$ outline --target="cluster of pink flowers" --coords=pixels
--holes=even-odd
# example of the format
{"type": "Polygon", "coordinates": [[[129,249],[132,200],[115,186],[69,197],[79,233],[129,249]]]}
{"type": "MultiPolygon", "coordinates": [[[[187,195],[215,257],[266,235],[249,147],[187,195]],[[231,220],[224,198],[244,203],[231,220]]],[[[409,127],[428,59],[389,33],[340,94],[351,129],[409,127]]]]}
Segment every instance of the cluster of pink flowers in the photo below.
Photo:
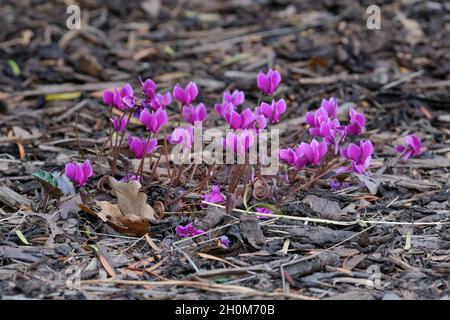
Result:
{"type": "MultiPolygon", "coordinates": [[[[318,166],[328,153],[328,146],[331,145],[334,150],[334,154],[338,154],[340,146],[345,143],[347,137],[361,135],[364,131],[364,127],[366,120],[364,115],[351,108],[349,114],[349,124],[345,126],[341,124],[337,118],[338,108],[338,101],[333,97],[328,100],[323,99],[320,108],[313,112],[308,112],[305,116],[306,123],[309,125],[309,133],[314,137],[309,144],[303,142],[297,147],[293,149],[289,148],[280,150],[279,156],[282,161],[299,170],[308,165],[318,166]]],[[[359,146],[352,143],[347,147],[340,150],[342,157],[350,161],[350,166],[339,168],[337,172],[347,172],[364,173],[369,167],[373,150],[372,143],[368,140],[361,140],[359,146]]]]}
{"type": "MultiPolygon", "coordinates": [[[[224,92],[222,102],[215,105],[215,111],[229,124],[230,128],[236,130],[228,132],[224,141],[224,146],[231,151],[243,155],[254,143],[256,138],[261,131],[266,128],[267,123],[277,123],[286,109],[286,103],[282,98],[277,101],[272,100],[271,104],[263,102],[253,111],[249,108],[243,108],[239,113],[238,109],[245,101],[245,96],[242,91],[236,90],[232,92],[228,91],[224,92]]],[[[279,72],[270,69],[266,75],[261,70],[257,77],[257,87],[266,95],[272,96],[275,92],[281,80],[279,72]]]]}

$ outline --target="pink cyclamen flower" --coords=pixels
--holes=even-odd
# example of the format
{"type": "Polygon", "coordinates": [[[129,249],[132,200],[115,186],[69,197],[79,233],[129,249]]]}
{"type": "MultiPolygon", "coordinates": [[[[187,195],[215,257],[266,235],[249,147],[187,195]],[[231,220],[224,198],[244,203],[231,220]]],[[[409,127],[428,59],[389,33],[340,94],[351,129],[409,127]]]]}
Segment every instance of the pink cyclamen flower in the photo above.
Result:
{"type": "Polygon", "coordinates": [[[332,180],[330,183],[330,188],[332,191],[336,191],[350,187],[350,184],[347,182],[342,182],[338,180],[332,180]]]}
{"type": "Polygon", "coordinates": [[[182,115],[184,120],[189,123],[194,124],[196,123],[194,122],[200,121],[201,122],[205,120],[207,116],[207,111],[205,106],[202,102],[195,107],[193,106],[186,106],[188,105],[183,106],[182,111],[182,115]]]}
{"type": "Polygon", "coordinates": [[[313,139],[310,144],[304,143],[302,142],[298,148],[299,150],[299,154],[307,159],[309,164],[315,165],[319,165],[322,159],[326,154],[328,150],[327,144],[324,142],[318,142],[314,139],[313,139]]]}
{"type": "Polygon", "coordinates": [[[405,136],[404,140],[406,145],[399,145],[394,149],[398,152],[403,154],[402,158],[405,162],[406,161],[412,156],[417,156],[421,154],[421,142],[420,138],[416,135],[412,134],[414,135],[411,135],[405,136]]]}
{"type": "Polygon", "coordinates": [[[223,102],[227,102],[232,104],[232,105],[236,107],[244,102],[245,98],[244,92],[238,90],[234,90],[231,94],[230,91],[225,91],[223,94],[223,102]]]}
{"type": "Polygon", "coordinates": [[[118,181],[122,182],[126,182],[124,183],[135,180],[136,181],[140,182],[141,178],[141,176],[138,176],[132,173],[129,173],[123,177],[118,181]]]}
{"type": "Polygon", "coordinates": [[[235,110],[235,105],[232,104],[232,103],[224,101],[223,103],[219,104],[215,104],[214,108],[216,112],[222,116],[224,118],[233,111],[235,110]]]}
{"type": "Polygon", "coordinates": [[[241,155],[245,153],[254,143],[254,132],[250,130],[245,129],[243,130],[239,130],[235,132],[228,132],[228,133],[224,141],[225,148],[241,155]]]}
{"type": "Polygon", "coordinates": [[[268,119],[271,123],[275,123],[279,122],[281,116],[286,110],[286,104],[284,100],[285,99],[281,99],[277,101],[273,100],[272,101],[271,105],[265,102],[261,103],[260,107],[256,107],[256,114],[262,115],[268,119]]]}
{"type": "Polygon", "coordinates": [[[308,125],[312,128],[319,128],[321,124],[321,123],[326,122],[330,120],[330,118],[327,111],[323,108],[320,108],[314,112],[307,112],[305,115],[305,120],[308,125]]]}
{"type": "Polygon", "coordinates": [[[346,127],[345,131],[347,135],[358,135],[362,133],[363,132],[363,128],[366,122],[365,116],[361,113],[359,113],[352,108],[350,110],[350,124],[346,127]]]}
{"type": "Polygon", "coordinates": [[[279,72],[271,69],[270,68],[267,74],[265,74],[261,71],[258,73],[257,78],[257,85],[258,87],[264,94],[269,95],[273,95],[277,88],[281,80],[281,76],[279,72]]]}
{"type": "Polygon", "coordinates": [[[336,99],[337,98],[331,97],[329,100],[323,99],[321,103],[321,108],[325,110],[330,118],[336,118],[338,109],[338,103],[336,99]]]}
{"type": "Polygon", "coordinates": [[[355,144],[351,143],[348,147],[341,150],[341,155],[346,159],[351,160],[351,167],[337,169],[337,173],[346,172],[353,172],[361,174],[365,172],[369,168],[372,157],[373,151],[373,146],[370,140],[360,140],[359,146],[355,144]]]}
{"type": "Polygon", "coordinates": [[[149,99],[153,99],[155,96],[156,89],[157,87],[154,81],[150,79],[148,79],[144,82],[143,83],[141,79],[140,80],[142,86],[142,90],[144,93],[149,99]]]}
{"type": "Polygon", "coordinates": [[[184,105],[191,105],[192,103],[196,98],[198,94],[198,90],[197,85],[193,82],[191,81],[184,89],[178,84],[174,87],[173,94],[174,98],[180,102],[184,105]]]}
{"type": "Polygon", "coordinates": [[[154,96],[150,101],[150,105],[153,110],[157,110],[161,108],[164,108],[171,103],[172,99],[170,92],[168,92],[164,94],[163,95],[158,93],[159,94],[154,95],[154,96]]]}
{"type": "Polygon", "coordinates": [[[279,155],[280,160],[281,160],[289,165],[295,167],[298,171],[308,164],[319,165],[321,161],[328,151],[328,147],[326,142],[317,142],[314,138],[309,144],[302,142],[297,148],[293,149],[289,148],[280,150],[279,155]]]}
{"type": "Polygon", "coordinates": [[[181,238],[192,237],[201,234],[205,233],[205,231],[193,227],[192,222],[184,226],[178,226],[176,227],[176,231],[177,235],[181,238]]]}
{"type": "Polygon", "coordinates": [[[74,162],[66,164],[65,169],[65,175],[79,186],[84,186],[86,183],[89,177],[93,176],[93,172],[92,167],[89,160],[86,160],[81,164],[74,162]]]}
{"type": "Polygon", "coordinates": [[[225,201],[225,196],[222,194],[218,185],[214,185],[212,188],[211,192],[209,193],[204,194],[203,199],[205,202],[216,203],[224,203],[225,201]]]}
{"type": "Polygon", "coordinates": [[[146,126],[148,130],[154,133],[158,132],[161,127],[167,123],[168,119],[167,112],[163,109],[161,108],[156,111],[151,113],[146,109],[143,110],[140,115],[139,120],[146,126]]]}
{"type": "MultiPolygon", "coordinates": [[[[264,207],[257,207],[256,210],[256,212],[264,214],[272,214],[273,212],[272,210],[264,207]]],[[[270,218],[265,216],[259,215],[257,215],[257,218],[260,219],[268,219],[270,218]]]]}
{"type": "Polygon", "coordinates": [[[230,239],[225,235],[224,235],[219,238],[219,245],[225,248],[225,249],[229,248],[229,247],[231,243],[230,239]]]}
{"type": "Polygon", "coordinates": [[[113,125],[114,130],[117,132],[124,132],[126,128],[127,124],[127,119],[124,115],[120,117],[116,116],[114,118],[110,119],[113,125]]]}
{"type": "Polygon", "coordinates": [[[255,118],[255,120],[252,125],[251,128],[253,128],[258,135],[262,130],[266,128],[267,123],[267,119],[262,115],[257,115],[255,118]]]}
{"type": "Polygon", "coordinates": [[[122,111],[134,106],[133,98],[134,100],[134,94],[133,89],[130,84],[126,84],[125,86],[120,89],[116,88],[112,91],[105,90],[103,93],[103,102],[109,105],[113,105],[122,111]]]}
{"type": "Polygon", "coordinates": [[[170,144],[180,144],[185,148],[186,148],[190,149],[192,146],[194,138],[193,133],[193,127],[189,126],[191,127],[184,128],[180,127],[175,128],[171,135],[167,138],[170,144]]]}
{"type": "Polygon", "coordinates": [[[128,143],[130,147],[130,149],[133,153],[137,159],[141,159],[149,154],[153,153],[156,150],[157,146],[157,139],[153,138],[149,140],[145,138],[142,138],[130,136],[128,138],[128,143]]]}
{"type": "Polygon", "coordinates": [[[309,131],[312,136],[319,137],[327,137],[331,136],[333,131],[337,130],[340,126],[340,122],[336,119],[330,120],[332,119],[328,119],[328,120],[320,122],[319,126],[317,127],[310,127],[309,131]]]}
{"type": "Polygon", "coordinates": [[[279,154],[279,159],[284,162],[290,166],[295,166],[298,156],[294,149],[290,148],[286,148],[284,149],[280,149],[279,154]]]}
{"type": "Polygon", "coordinates": [[[247,129],[251,128],[253,124],[256,119],[256,117],[252,111],[248,108],[246,108],[239,114],[238,112],[234,111],[230,112],[230,113],[225,115],[225,120],[229,123],[231,128],[236,129],[247,129]]]}
{"type": "MultiPolygon", "coordinates": [[[[339,150],[339,145],[344,142],[345,142],[346,137],[345,132],[345,128],[343,127],[337,126],[330,129],[329,134],[324,136],[324,141],[329,144],[334,145],[335,150],[335,154],[338,154],[339,150]]],[[[322,134],[325,131],[321,131],[322,134]]],[[[322,127],[321,130],[323,130],[322,127]]]]}

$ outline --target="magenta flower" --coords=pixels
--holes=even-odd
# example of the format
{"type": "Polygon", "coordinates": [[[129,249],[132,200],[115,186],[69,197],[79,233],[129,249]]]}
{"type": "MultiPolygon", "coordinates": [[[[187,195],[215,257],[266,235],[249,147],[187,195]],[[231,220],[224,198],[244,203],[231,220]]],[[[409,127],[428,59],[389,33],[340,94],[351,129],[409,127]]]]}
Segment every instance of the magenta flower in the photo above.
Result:
{"type": "Polygon", "coordinates": [[[116,88],[112,91],[105,90],[103,93],[103,102],[109,105],[113,105],[122,111],[133,107],[134,104],[133,99],[134,93],[132,88],[130,84],[126,84],[125,86],[120,89],[116,88]]]}
{"type": "Polygon", "coordinates": [[[399,145],[394,149],[398,152],[403,154],[402,157],[404,161],[406,161],[412,156],[419,156],[421,153],[421,142],[420,138],[416,135],[412,134],[414,135],[411,135],[405,136],[404,140],[406,145],[399,145]]]}
{"type": "Polygon", "coordinates": [[[298,156],[294,149],[290,148],[286,148],[284,149],[280,149],[279,154],[279,159],[284,162],[290,166],[295,166],[298,156]]]}
{"type": "MultiPolygon", "coordinates": [[[[335,153],[336,154],[338,154],[339,149],[339,145],[344,142],[345,142],[346,137],[345,132],[345,128],[343,127],[337,126],[335,127],[330,129],[329,134],[324,136],[324,141],[329,144],[334,145],[335,153]]],[[[322,134],[326,131],[322,130],[321,132],[322,134]]]]}
{"type": "Polygon", "coordinates": [[[214,108],[216,112],[222,116],[224,118],[226,118],[226,115],[230,114],[231,112],[235,110],[235,105],[232,104],[232,103],[224,101],[223,103],[219,104],[215,104],[214,108]]]}
{"type": "Polygon", "coordinates": [[[127,119],[124,115],[120,117],[116,116],[114,118],[110,119],[113,124],[113,127],[116,132],[124,132],[126,128],[127,124],[127,119]]]}
{"type": "Polygon", "coordinates": [[[124,183],[135,180],[139,182],[141,179],[141,177],[136,175],[132,173],[129,173],[123,177],[118,181],[122,182],[126,182],[124,183]]]}
{"type": "Polygon", "coordinates": [[[327,113],[329,118],[336,118],[337,115],[338,105],[336,98],[332,97],[329,100],[323,99],[321,103],[321,107],[320,108],[324,109],[327,113]]]}
{"type": "Polygon", "coordinates": [[[189,123],[194,124],[196,123],[194,122],[200,121],[201,122],[205,120],[207,116],[207,111],[205,106],[202,102],[195,107],[193,106],[186,106],[188,105],[183,106],[182,111],[182,115],[184,120],[189,123]]]}
{"type": "Polygon", "coordinates": [[[328,150],[327,144],[324,142],[318,142],[314,139],[313,139],[310,144],[304,143],[302,142],[298,148],[299,150],[299,154],[307,159],[307,163],[314,165],[319,165],[322,159],[326,154],[328,150]]]}
{"type": "Polygon", "coordinates": [[[191,126],[186,128],[179,127],[175,128],[171,135],[167,138],[170,144],[180,144],[184,147],[190,149],[192,146],[194,138],[193,133],[193,127],[191,126]]]}
{"type": "Polygon", "coordinates": [[[154,95],[154,96],[150,101],[150,105],[153,110],[157,110],[161,108],[164,108],[171,103],[172,99],[170,92],[168,92],[163,95],[158,93],[159,94],[154,95]]]}
{"type": "Polygon", "coordinates": [[[323,108],[320,108],[314,112],[307,112],[305,116],[305,120],[308,125],[312,128],[320,128],[320,126],[323,122],[327,122],[330,121],[330,118],[327,111],[323,108]]]}
{"type": "Polygon", "coordinates": [[[293,149],[289,148],[280,150],[279,155],[280,160],[281,160],[289,165],[295,167],[298,171],[308,164],[319,165],[321,161],[328,151],[328,147],[326,142],[317,142],[314,138],[309,144],[302,142],[297,148],[293,149]]]}
{"type": "Polygon", "coordinates": [[[346,159],[351,160],[351,167],[338,168],[337,173],[346,172],[353,172],[361,174],[365,172],[369,168],[372,157],[373,151],[373,146],[370,140],[361,140],[358,147],[356,144],[351,143],[348,147],[341,150],[341,155],[346,159]]]}
{"type": "Polygon", "coordinates": [[[267,123],[267,119],[262,115],[258,115],[255,117],[255,121],[253,123],[252,127],[258,135],[264,128],[265,130],[267,123]]]}
{"type": "Polygon", "coordinates": [[[258,107],[256,109],[256,114],[262,115],[268,119],[271,123],[275,123],[279,122],[281,116],[286,110],[286,104],[284,100],[285,99],[281,99],[277,101],[273,100],[272,101],[271,105],[268,104],[264,102],[258,107]]]}
{"type": "Polygon", "coordinates": [[[250,130],[245,129],[243,130],[239,130],[234,132],[229,131],[224,141],[225,148],[241,155],[245,153],[254,143],[254,133],[250,130]]]}
{"type": "Polygon", "coordinates": [[[231,242],[227,236],[225,235],[224,235],[219,238],[219,244],[226,249],[230,247],[231,242]]]}
{"type": "Polygon", "coordinates": [[[139,120],[146,126],[148,130],[154,133],[158,132],[161,127],[167,123],[168,119],[167,113],[164,109],[160,108],[155,112],[151,112],[151,113],[146,109],[143,110],[140,115],[139,120]]]}
{"type": "Polygon", "coordinates": [[[234,111],[230,112],[231,113],[225,115],[225,120],[229,123],[231,128],[236,129],[246,129],[251,128],[251,127],[256,119],[256,117],[252,111],[248,108],[244,109],[240,114],[238,112],[234,111]]]}
{"type": "Polygon", "coordinates": [[[264,94],[269,95],[273,95],[277,88],[281,80],[280,72],[269,69],[268,74],[264,74],[261,70],[258,74],[257,77],[257,85],[258,87],[264,94]]]}
{"type": "MultiPolygon", "coordinates": [[[[264,214],[272,214],[273,212],[273,211],[267,208],[261,207],[257,207],[256,210],[256,212],[264,214]]],[[[269,219],[269,217],[263,216],[261,215],[257,215],[257,218],[260,219],[269,219]]]]}
{"type": "Polygon", "coordinates": [[[143,83],[141,79],[140,80],[142,86],[142,90],[144,93],[149,99],[153,99],[155,96],[156,89],[157,87],[154,81],[150,79],[148,79],[144,82],[143,83]]]}
{"type": "Polygon", "coordinates": [[[201,234],[205,233],[205,231],[193,227],[192,222],[183,227],[184,226],[178,226],[176,227],[176,231],[177,235],[181,238],[192,237],[201,234]]]}
{"type": "Polygon", "coordinates": [[[85,160],[82,165],[78,163],[74,162],[66,164],[65,169],[65,175],[71,180],[76,183],[80,187],[85,185],[89,177],[93,176],[93,172],[92,167],[89,160],[85,160]]]}
{"type": "Polygon", "coordinates": [[[363,132],[363,128],[366,122],[365,116],[361,113],[356,112],[352,107],[350,110],[350,124],[346,127],[345,131],[347,135],[358,135],[362,133],[363,132]]]}
{"type": "Polygon", "coordinates": [[[328,137],[332,135],[333,131],[337,130],[340,126],[339,120],[335,119],[332,120],[330,119],[321,122],[318,127],[312,127],[308,130],[312,136],[319,137],[328,137]]]}
{"type": "Polygon", "coordinates": [[[224,203],[225,201],[225,197],[220,191],[220,189],[218,185],[214,185],[212,188],[211,192],[209,193],[204,194],[203,199],[205,202],[216,203],[224,203]]]}
{"type": "Polygon", "coordinates": [[[332,180],[330,183],[330,189],[333,191],[337,191],[343,189],[351,187],[349,186],[351,185],[347,182],[342,182],[338,180],[332,180]]]}
{"type": "Polygon", "coordinates": [[[238,90],[234,90],[231,94],[230,91],[225,91],[223,94],[223,102],[226,102],[231,104],[236,107],[244,102],[245,98],[244,92],[238,90]]]}
{"type": "Polygon", "coordinates": [[[193,82],[191,81],[184,89],[178,84],[177,83],[173,91],[173,95],[175,99],[182,103],[182,105],[191,105],[194,100],[195,100],[198,94],[198,90],[197,85],[193,82]]]}
{"type": "Polygon", "coordinates": [[[128,138],[128,143],[130,147],[130,149],[133,153],[137,159],[141,159],[149,154],[153,153],[156,150],[157,146],[157,139],[153,138],[149,140],[145,138],[141,138],[130,136],[128,138]]]}

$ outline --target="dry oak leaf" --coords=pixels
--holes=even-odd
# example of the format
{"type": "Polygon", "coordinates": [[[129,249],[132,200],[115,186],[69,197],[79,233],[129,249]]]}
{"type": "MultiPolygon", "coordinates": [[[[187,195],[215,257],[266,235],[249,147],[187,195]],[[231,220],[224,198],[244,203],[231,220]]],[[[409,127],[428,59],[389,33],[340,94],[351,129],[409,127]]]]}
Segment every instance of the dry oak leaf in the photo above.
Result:
{"type": "MultiPolygon", "coordinates": [[[[153,208],[147,204],[147,194],[140,192],[141,184],[137,181],[131,181],[126,183],[120,182],[109,176],[109,181],[111,188],[111,193],[118,198],[117,205],[106,201],[100,201],[96,204],[101,207],[101,212],[95,212],[95,215],[112,226],[117,231],[129,234],[143,235],[147,233],[150,226],[150,223],[156,220],[153,208]]],[[[90,214],[94,211],[90,210],[90,214]]]]}

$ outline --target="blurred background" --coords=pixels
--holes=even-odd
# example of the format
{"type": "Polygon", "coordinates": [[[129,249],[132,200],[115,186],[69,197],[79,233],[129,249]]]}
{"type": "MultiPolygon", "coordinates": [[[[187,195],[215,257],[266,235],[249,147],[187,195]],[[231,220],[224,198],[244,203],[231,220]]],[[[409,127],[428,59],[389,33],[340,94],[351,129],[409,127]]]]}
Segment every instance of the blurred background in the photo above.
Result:
{"type": "MultiPolygon", "coordinates": [[[[155,79],[161,91],[170,90],[177,81],[184,84],[193,79],[200,86],[200,98],[210,106],[217,102],[225,89],[239,88],[246,91],[249,104],[256,104],[257,96],[255,77],[259,69],[278,68],[283,78],[280,95],[288,101],[288,118],[294,118],[317,106],[322,98],[334,95],[342,101],[358,105],[369,117],[368,130],[390,130],[407,121],[411,124],[430,117],[432,107],[436,112],[432,116],[441,117],[450,100],[448,92],[450,64],[450,6],[448,2],[407,0],[387,1],[321,0],[290,1],[212,0],[208,1],[118,0],[101,1],[89,0],[75,1],[1,0],[0,8],[0,126],[26,113],[29,122],[38,128],[43,125],[42,116],[57,117],[87,97],[90,101],[77,108],[98,110],[102,90],[130,82],[137,86],[139,77],[155,79]],[[376,4],[378,12],[367,9],[376,4]]],[[[103,128],[105,119],[96,119],[90,129],[94,135],[103,128]]]]}

